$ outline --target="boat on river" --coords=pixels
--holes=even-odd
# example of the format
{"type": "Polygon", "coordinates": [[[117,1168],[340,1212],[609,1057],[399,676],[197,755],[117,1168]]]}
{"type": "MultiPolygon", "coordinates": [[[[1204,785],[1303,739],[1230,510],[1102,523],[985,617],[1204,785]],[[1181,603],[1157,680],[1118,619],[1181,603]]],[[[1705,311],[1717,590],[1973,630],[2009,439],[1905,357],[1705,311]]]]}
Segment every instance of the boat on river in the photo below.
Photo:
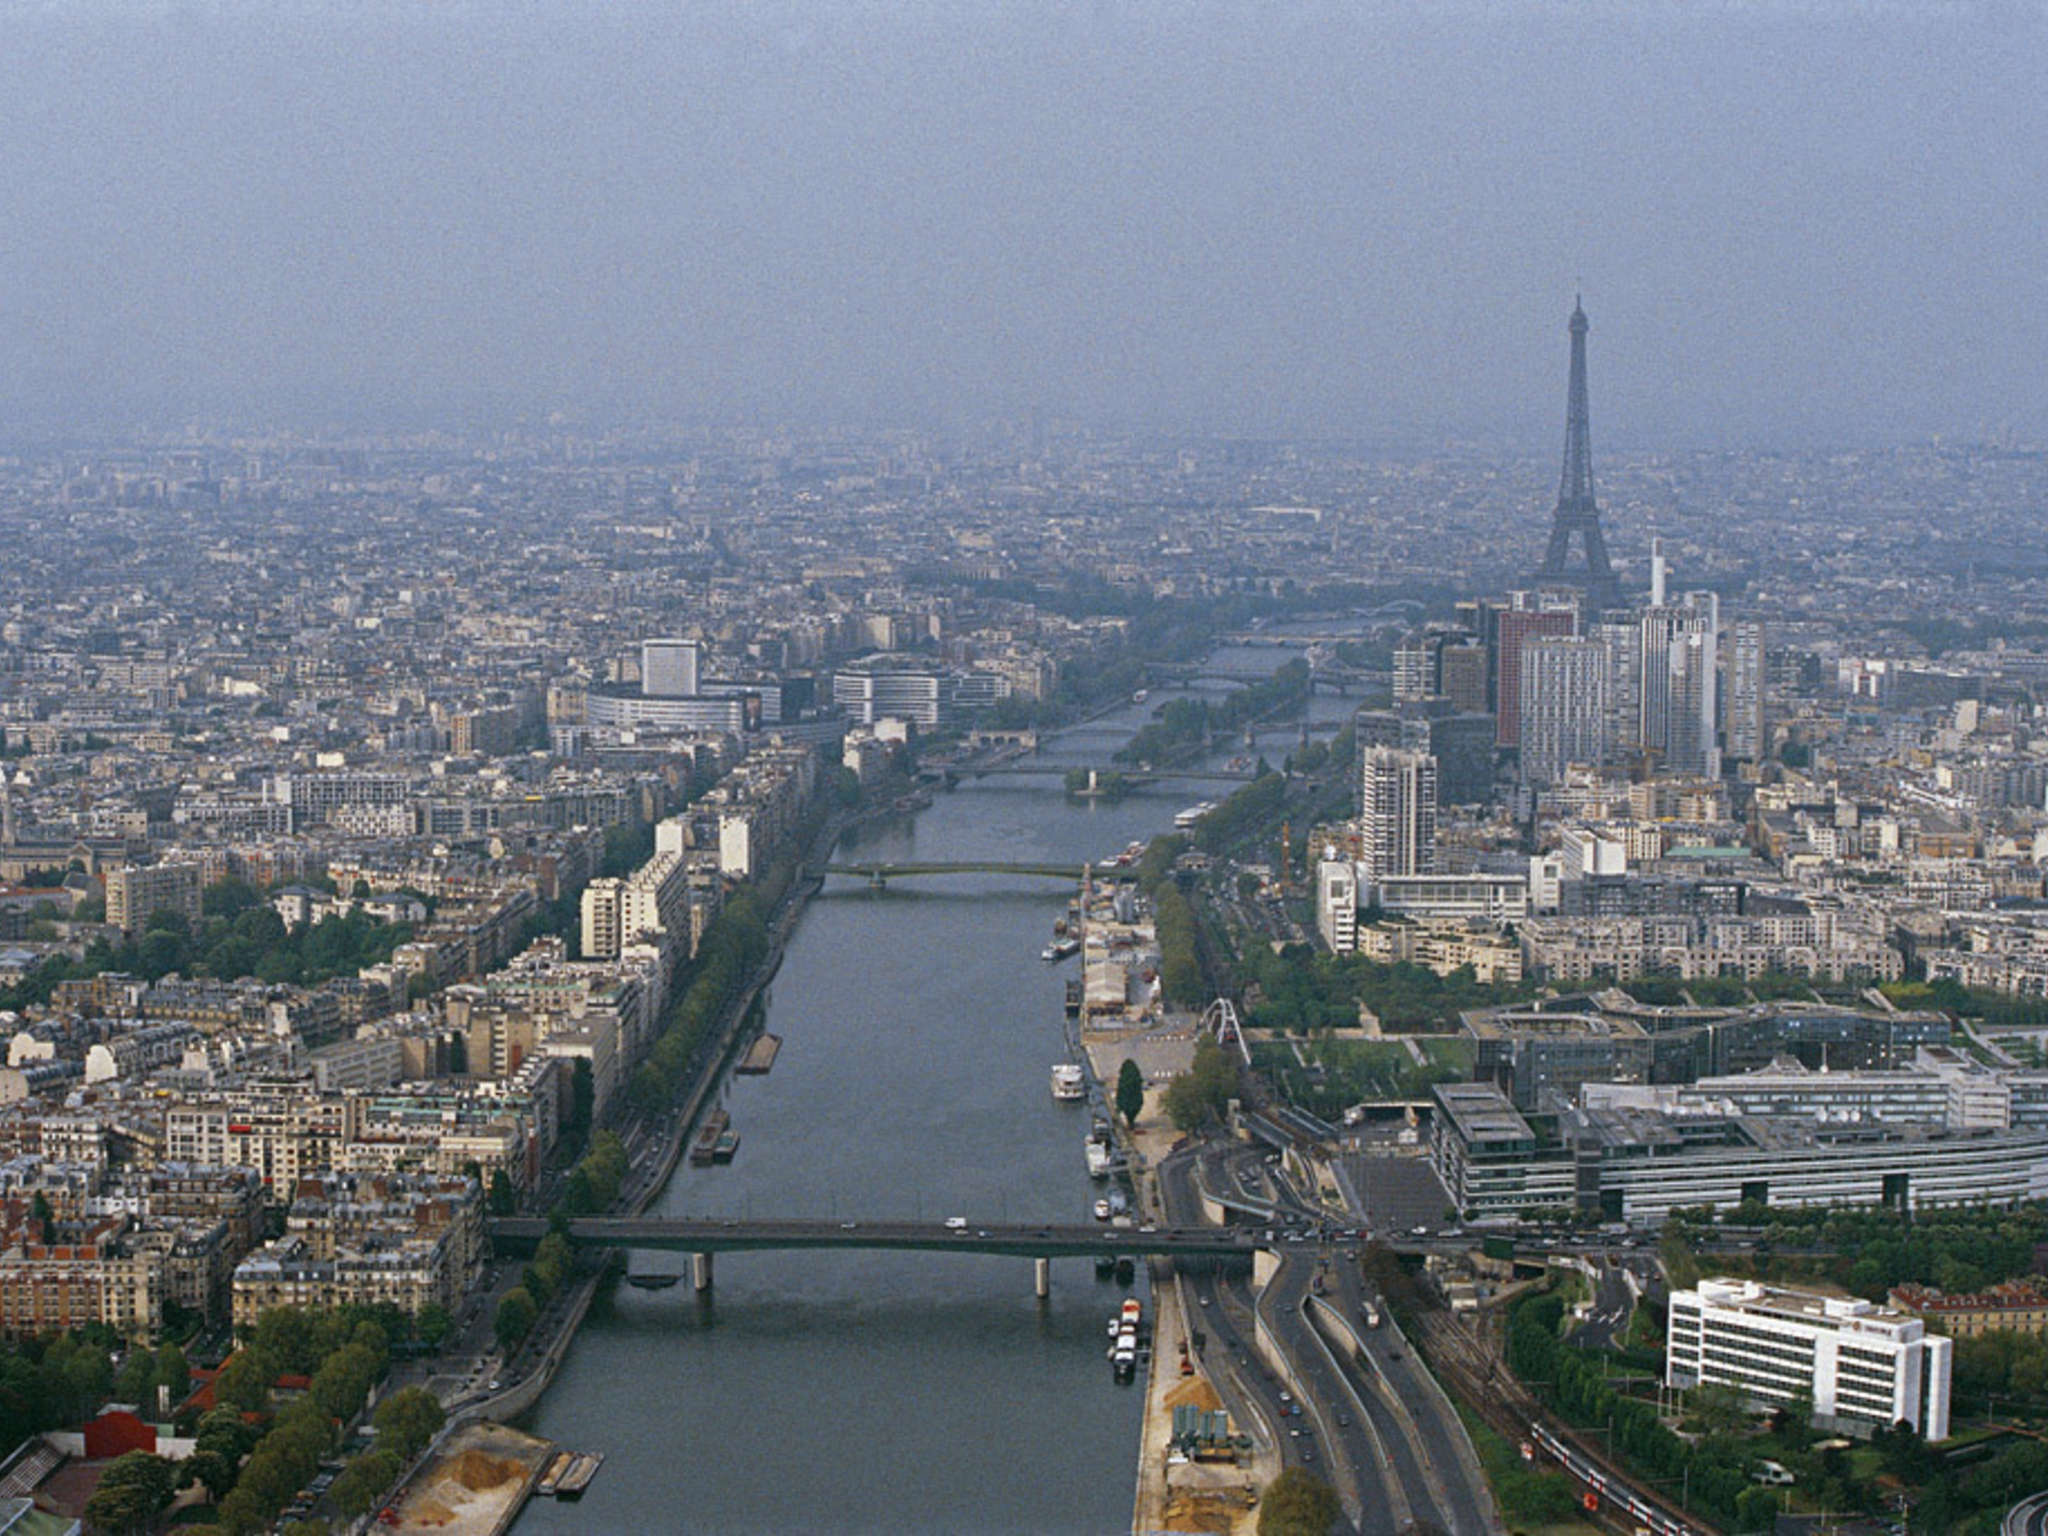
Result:
{"type": "Polygon", "coordinates": [[[700,1123],[688,1153],[690,1164],[697,1166],[708,1166],[713,1163],[720,1140],[727,1131],[730,1121],[729,1111],[721,1107],[710,1110],[700,1123]]]}
{"type": "Polygon", "coordinates": [[[1071,957],[1081,950],[1081,940],[1070,936],[1056,939],[1042,951],[1041,958],[1048,963],[1056,963],[1071,957]]]}
{"type": "Polygon", "coordinates": [[[1086,1098],[1086,1085],[1083,1070],[1078,1063],[1062,1062],[1054,1065],[1051,1070],[1050,1080],[1052,1097],[1058,1101],[1080,1101],[1086,1098]]]}
{"type": "Polygon", "coordinates": [[[1096,1179],[1107,1178],[1114,1168],[1115,1158],[1108,1125],[1099,1121],[1090,1134],[1084,1148],[1089,1177],[1096,1179]]]}
{"type": "Polygon", "coordinates": [[[570,1467],[561,1477],[556,1487],[556,1498],[561,1499],[579,1499],[587,1489],[605,1459],[602,1453],[591,1452],[577,1455],[570,1467]]]}

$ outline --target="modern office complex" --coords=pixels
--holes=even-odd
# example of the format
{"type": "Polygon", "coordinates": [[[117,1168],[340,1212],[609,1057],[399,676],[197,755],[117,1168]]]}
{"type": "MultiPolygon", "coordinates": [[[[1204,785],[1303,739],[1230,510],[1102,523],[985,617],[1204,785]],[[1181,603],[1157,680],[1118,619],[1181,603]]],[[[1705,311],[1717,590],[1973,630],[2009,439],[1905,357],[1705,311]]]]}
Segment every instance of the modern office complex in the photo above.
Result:
{"type": "Polygon", "coordinates": [[[1472,1220],[1507,1219],[1533,1208],[1567,1207],[1606,1218],[1654,1224],[1682,1208],[1758,1203],[1770,1206],[1879,1205],[1904,1212],[1944,1206],[2013,1204],[2048,1197],[2048,1129],[1956,1132],[1926,1126],[1861,1123],[1843,1125],[1798,1115],[1738,1115],[1711,1110],[1625,1104],[1571,1108],[1547,1115],[1525,1115],[1492,1083],[1438,1084],[1431,1147],[1432,1161],[1452,1201],[1472,1220]]]}

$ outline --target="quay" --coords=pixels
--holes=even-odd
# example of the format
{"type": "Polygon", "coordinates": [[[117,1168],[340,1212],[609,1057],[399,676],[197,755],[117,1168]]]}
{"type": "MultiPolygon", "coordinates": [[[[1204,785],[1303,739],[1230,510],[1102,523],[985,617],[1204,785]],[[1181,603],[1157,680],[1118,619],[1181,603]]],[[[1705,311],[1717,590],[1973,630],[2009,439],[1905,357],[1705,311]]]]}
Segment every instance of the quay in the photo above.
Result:
{"type": "Polygon", "coordinates": [[[401,1536],[500,1536],[511,1526],[558,1452],[553,1443],[499,1423],[476,1423],[457,1429],[387,1507],[376,1528],[401,1536]]]}

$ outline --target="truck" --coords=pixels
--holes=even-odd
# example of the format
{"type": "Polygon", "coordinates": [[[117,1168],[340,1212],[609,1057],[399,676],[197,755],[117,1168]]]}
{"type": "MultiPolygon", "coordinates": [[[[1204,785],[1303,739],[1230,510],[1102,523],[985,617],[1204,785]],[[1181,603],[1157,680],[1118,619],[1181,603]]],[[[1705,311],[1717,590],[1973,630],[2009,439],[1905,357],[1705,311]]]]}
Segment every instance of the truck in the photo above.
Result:
{"type": "Polygon", "coordinates": [[[1380,1314],[1377,1304],[1370,1298],[1363,1298],[1360,1304],[1361,1316],[1367,1328],[1377,1330],[1380,1326],[1380,1314]]]}

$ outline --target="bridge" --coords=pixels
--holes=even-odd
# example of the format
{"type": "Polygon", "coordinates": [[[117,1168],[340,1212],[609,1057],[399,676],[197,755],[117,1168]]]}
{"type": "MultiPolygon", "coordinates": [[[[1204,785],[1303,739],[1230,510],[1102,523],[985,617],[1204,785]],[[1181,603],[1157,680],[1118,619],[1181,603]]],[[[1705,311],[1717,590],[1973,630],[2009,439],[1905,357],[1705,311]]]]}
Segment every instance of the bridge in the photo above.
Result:
{"type": "Polygon", "coordinates": [[[873,886],[885,886],[890,879],[926,876],[984,873],[1055,879],[1078,885],[1083,875],[1082,866],[1073,864],[1044,864],[992,861],[957,861],[953,862],[851,863],[831,863],[824,866],[826,874],[850,875],[865,879],[873,886]]]}
{"type": "MultiPolygon", "coordinates": [[[[1209,1227],[1118,1227],[1090,1224],[949,1223],[936,1221],[614,1217],[588,1217],[569,1220],[567,1236],[574,1246],[678,1251],[692,1254],[692,1280],[699,1291],[711,1289],[711,1255],[723,1252],[841,1249],[956,1252],[1035,1259],[1037,1294],[1049,1295],[1049,1263],[1055,1257],[1104,1257],[1135,1254],[1249,1259],[1257,1249],[1256,1233],[1209,1227]]],[[[503,1254],[529,1253],[551,1229],[544,1218],[500,1217],[486,1223],[495,1250],[503,1254]]]]}
{"type": "MultiPolygon", "coordinates": [[[[1109,767],[1097,769],[1102,774],[1114,774],[1127,784],[1149,783],[1165,780],[1181,780],[1220,783],[1250,783],[1256,775],[1248,770],[1185,768],[1133,768],[1109,767]]],[[[1006,763],[984,768],[960,768],[953,771],[963,777],[1014,776],[1062,777],[1074,770],[1070,767],[1037,763],[1006,763]]]]}

